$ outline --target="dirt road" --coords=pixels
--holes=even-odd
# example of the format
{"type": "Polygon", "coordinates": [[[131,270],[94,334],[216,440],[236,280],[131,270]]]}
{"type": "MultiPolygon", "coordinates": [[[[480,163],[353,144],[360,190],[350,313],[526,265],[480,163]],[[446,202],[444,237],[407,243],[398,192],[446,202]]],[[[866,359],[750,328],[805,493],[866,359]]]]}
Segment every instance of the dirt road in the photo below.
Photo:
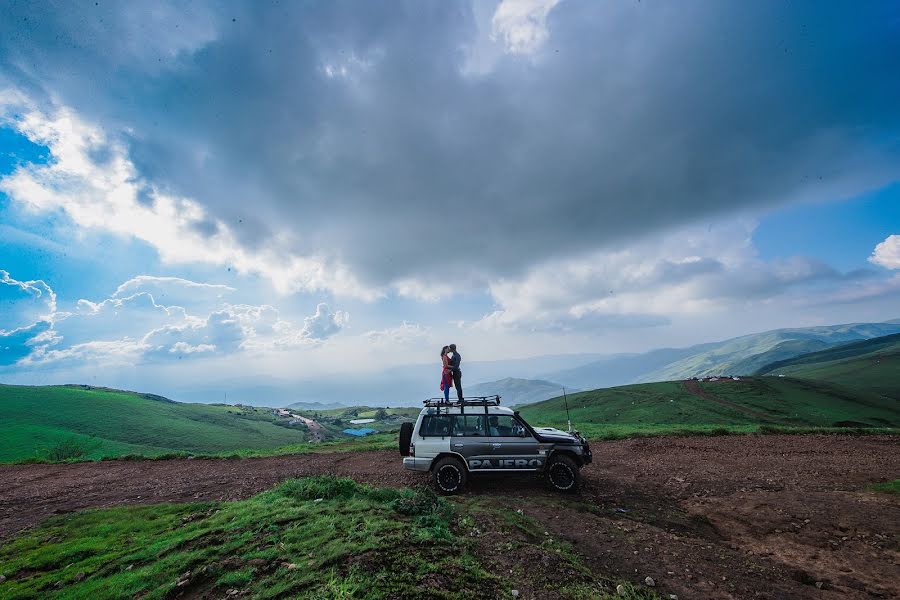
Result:
{"type": "MultiPolygon", "coordinates": [[[[539,520],[549,535],[573,542],[587,564],[597,572],[640,582],[651,576],[663,598],[675,593],[681,598],[843,598],[900,597],[900,497],[865,491],[870,482],[900,478],[900,438],[885,436],[770,436],[652,438],[600,443],[594,446],[595,463],[584,470],[585,486],[581,496],[561,496],[548,492],[533,478],[474,480],[470,493],[485,496],[539,520]]],[[[0,539],[34,525],[53,514],[97,506],[242,498],[266,489],[285,478],[330,472],[377,485],[408,485],[424,481],[425,477],[403,471],[397,455],[385,451],[230,460],[184,460],[7,466],[0,467],[0,539]]]]}

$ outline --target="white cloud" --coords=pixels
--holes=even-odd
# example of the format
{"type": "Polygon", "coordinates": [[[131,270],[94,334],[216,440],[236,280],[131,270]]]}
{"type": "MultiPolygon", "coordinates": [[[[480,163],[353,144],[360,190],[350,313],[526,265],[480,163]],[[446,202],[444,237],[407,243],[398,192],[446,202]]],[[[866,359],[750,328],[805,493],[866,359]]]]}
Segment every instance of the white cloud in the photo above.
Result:
{"type": "Polygon", "coordinates": [[[304,318],[304,325],[300,333],[300,337],[304,339],[317,340],[322,340],[336,334],[348,325],[349,321],[349,316],[346,312],[339,310],[332,313],[328,305],[324,303],[319,303],[317,307],[314,315],[304,318]]]}
{"type": "Polygon", "coordinates": [[[305,318],[301,328],[282,318],[275,306],[228,303],[222,297],[238,291],[228,286],[200,283],[181,278],[140,276],[125,282],[109,297],[100,301],[79,299],[72,310],[58,311],[54,291],[43,281],[20,282],[0,270],[0,300],[6,304],[4,315],[19,315],[17,327],[0,331],[0,365],[31,369],[43,367],[72,368],[94,365],[133,365],[201,357],[238,355],[244,353],[257,354],[287,349],[316,346],[346,327],[350,317],[344,310],[331,311],[327,304],[319,304],[314,315],[305,318]],[[185,306],[163,303],[167,296],[177,299],[185,306]],[[13,295],[4,300],[4,290],[11,290],[13,295]]]}
{"type": "Polygon", "coordinates": [[[867,282],[873,275],[864,271],[842,274],[819,261],[804,256],[766,262],[759,259],[752,243],[753,222],[733,220],[712,227],[686,227],[613,251],[594,252],[578,257],[547,262],[528,271],[524,276],[494,282],[490,288],[498,309],[472,325],[477,329],[496,330],[576,332],[666,325],[674,319],[726,314],[777,302],[786,307],[831,299],[836,302],[848,294],[870,299],[892,288],[881,282],[867,282]]]}
{"type": "Polygon", "coordinates": [[[900,235],[890,235],[882,242],[877,245],[868,260],[872,263],[890,269],[900,269],[900,235]]]}
{"type": "Polygon", "coordinates": [[[505,45],[507,52],[515,54],[533,54],[541,48],[549,37],[549,32],[546,22],[548,14],[561,0],[503,0],[497,8],[492,19],[492,39],[501,39],[505,45]]]}
{"type": "Polygon", "coordinates": [[[160,357],[169,357],[180,358],[184,355],[209,353],[230,354],[238,351],[241,347],[247,332],[233,313],[227,309],[209,315],[204,321],[175,326],[168,326],[149,332],[141,341],[146,356],[151,358],[160,357]]]}
{"type": "Polygon", "coordinates": [[[243,247],[231,226],[212,216],[196,199],[170,195],[141,180],[123,145],[66,107],[58,107],[53,114],[45,114],[23,99],[21,94],[8,92],[0,97],[0,122],[15,128],[31,140],[49,146],[53,160],[46,164],[24,164],[0,181],[0,191],[31,211],[43,213],[63,212],[80,227],[97,229],[141,240],[154,248],[166,264],[200,263],[232,267],[240,273],[259,274],[269,279],[280,293],[327,290],[335,294],[372,300],[382,293],[363,286],[345,266],[319,256],[299,256],[285,250],[293,236],[286,231],[276,234],[268,245],[251,248],[243,247]],[[98,151],[102,158],[95,160],[98,151]]]}
{"type": "Polygon", "coordinates": [[[53,322],[57,308],[56,295],[43,280],[19,281],[11,277],[7,271],[0,269],[0,334],[24,327],[29,327],[38,322],[42,321],[53,322]]]}
{"type": "Polygon", "coordinates": [[[370,331],[365,334],[365,338],[371,343],[389,345],[393,347],[406,345],[426,339],[430,329],[418,323],[414,323],[406,321],[402,321],[400,325],[396,327],[370,331]]]}

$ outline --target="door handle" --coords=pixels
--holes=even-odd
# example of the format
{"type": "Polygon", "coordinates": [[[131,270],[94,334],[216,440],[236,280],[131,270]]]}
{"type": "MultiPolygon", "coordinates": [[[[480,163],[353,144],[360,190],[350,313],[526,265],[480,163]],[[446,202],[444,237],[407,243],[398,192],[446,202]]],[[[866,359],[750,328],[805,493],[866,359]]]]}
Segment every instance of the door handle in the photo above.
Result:
{"type": "Polygon", "coordinates": [[[500,443],[493,443],[492,446],[494,448],[499,448],[503,445],[500,443]]]}
{"type": "Polygon", "coordinates": [[[454,443],[453,446],[459,448],[463,447],[463,444],[461,443],[454,443]]]}

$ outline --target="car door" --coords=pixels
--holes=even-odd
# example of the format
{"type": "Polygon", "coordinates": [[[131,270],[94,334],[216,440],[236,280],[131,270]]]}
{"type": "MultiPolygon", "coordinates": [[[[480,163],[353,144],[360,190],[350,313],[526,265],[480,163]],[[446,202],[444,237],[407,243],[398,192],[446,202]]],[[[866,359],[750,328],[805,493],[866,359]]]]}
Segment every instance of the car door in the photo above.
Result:
{"type": "Polygon", "coordinates": [[[451,451],[458,453],[464,457],[470,471],[492,469],[490,443],[486,434],[484,414],[467,414],[465,415],[454,415],[453,420],[451,440],[451,451]]]}
{"type": "Polygon", "coordinates": [[[532,436],[527,428],[512,415],[491,415],[488,419],[488,430],[491,447],[492,462],[497,469],[510,470],[542,470],[546,456],[542,445],[532,436]]]}

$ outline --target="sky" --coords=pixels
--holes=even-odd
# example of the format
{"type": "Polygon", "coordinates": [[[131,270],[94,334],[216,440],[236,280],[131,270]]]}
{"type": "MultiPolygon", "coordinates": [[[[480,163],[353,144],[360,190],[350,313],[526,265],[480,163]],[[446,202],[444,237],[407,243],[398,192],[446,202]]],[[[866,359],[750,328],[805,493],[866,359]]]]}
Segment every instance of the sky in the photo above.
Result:
{"type": "Polygon", "coordinates": [[[437,363],[440,346],[454,341],[467,361],[509,360],[549,354],[636,352],[666,346],[683,346],[781,327],[880,321],[900,318],[900,11],[894,3],[532,0],[368,2],[10,2],[0,16],[0,381],[14,383],[94,383],[144,390],[241,378],[283,380],[364,378],[399,365],[437,363]]]}

